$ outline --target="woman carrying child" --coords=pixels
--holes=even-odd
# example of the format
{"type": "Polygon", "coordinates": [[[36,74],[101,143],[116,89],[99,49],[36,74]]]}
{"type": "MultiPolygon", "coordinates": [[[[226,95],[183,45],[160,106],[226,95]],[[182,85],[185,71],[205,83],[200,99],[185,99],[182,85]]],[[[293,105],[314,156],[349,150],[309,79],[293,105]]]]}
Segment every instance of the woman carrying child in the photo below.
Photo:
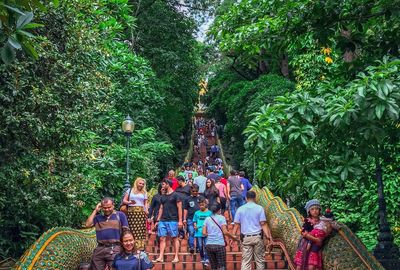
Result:
{"type": "Polygon", "coordinates": [[[307,212],[307,216],[305,219],[301,233],[302,237],[299,242],[297,251],[294,260],[295,265],[296,263],[296,270],[322,270],[322,253],[321,249],[323,245],[323,241],[330,233],[332,229],[330,222],[333,220],[325,217],[321,217],[321,206],[319,201],[315,199],[308,201],[305,207],[307,212]]]}

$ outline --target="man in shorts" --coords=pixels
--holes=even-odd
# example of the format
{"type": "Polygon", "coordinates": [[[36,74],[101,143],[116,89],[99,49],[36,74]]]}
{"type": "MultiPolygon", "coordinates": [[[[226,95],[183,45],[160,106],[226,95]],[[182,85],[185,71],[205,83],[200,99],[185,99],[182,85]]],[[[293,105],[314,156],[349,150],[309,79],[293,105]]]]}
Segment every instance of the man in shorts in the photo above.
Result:
{"type": "Polygon", "coordinates": [[[166,190],[166,194],[162,196],[161,200],[161,204],[158,215],[157,220],[156,226],[158,226],[158,235],[160,238],[160,253],[158,258],[154,262],[164,262],[164,254],[166,246],[166,237],[169,236],[173,239],[175,251],[175,256],[171,263],[178,263],[179,261],[178,253],[180,244],[178,237],[178,230],[182,229],[183,225],[182,220],[182,202],[180,197],[177,193],[173,191],[172,186],[172,181],[166,179],[161,182],[163,188],[166,190]]]}

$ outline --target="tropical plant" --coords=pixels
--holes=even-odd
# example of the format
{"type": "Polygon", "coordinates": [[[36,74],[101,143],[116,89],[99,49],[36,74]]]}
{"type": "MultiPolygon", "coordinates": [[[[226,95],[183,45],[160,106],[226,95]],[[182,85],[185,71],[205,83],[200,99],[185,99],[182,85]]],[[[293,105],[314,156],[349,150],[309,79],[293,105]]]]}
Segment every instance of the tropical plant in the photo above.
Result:
{"type": "Polygon", "coordinates": [[[374,169],[379,170],[383,166],[393,166],[398,154],[398,140],[400,133],[398,123],[399,117],[400,93],[399,60],[386,57],[375,66],[371,66],[344,87],[334,87],[328,83],[322,84],[314,94],[299,91],[276,98],[275,104],[264,107],[260,112],[254,114],[254,118],[246,129],[248,153],[252,153],[258,162],[258,179],[264,179],[282,196],[295,199],[298,203],[308,197],[319,197],[329,201],[335,201],[331,197],[332,188],[340,193],[349,181],[364,181],[371,188],[374,178],[374,169]],[[299,193],[303,195],[292,196],[299,193]]]}
{"type": "MultiPolygon", "coordinates": [[[[22,50],[36,60],[38,55],[34,47],[33,40],[35,36],[31,31],[44,25],[35,23],[33,21],[34,15],[33,11],[36,9],[46,10],[46,6],[39,1],[27,0],[22,0],[18,1],[12,0],[4,0],[0,2],[0,51],[1,59],[4,64],[11,64],[15,59],[17,50],[22,50]]],[[[46,1],[53,4],[56,8],[60,2],[57,0],[53,0],[51,1],[46,1]]]]}

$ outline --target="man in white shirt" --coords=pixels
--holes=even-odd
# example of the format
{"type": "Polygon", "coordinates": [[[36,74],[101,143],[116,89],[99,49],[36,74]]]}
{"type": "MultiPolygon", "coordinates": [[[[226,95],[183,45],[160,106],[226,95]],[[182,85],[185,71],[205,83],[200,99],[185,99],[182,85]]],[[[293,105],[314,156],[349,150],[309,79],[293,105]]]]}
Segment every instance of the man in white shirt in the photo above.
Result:
{"type": "Polygon", "coordinates": [[[237,211],[234,218],[234,223],[233,234],[236,234],[240,227],[242,243],[242,259],[241,270],[247,270],[252,269],[251,263],[253,259],[253,254],[257,270],[265,270],[264,260],[265,262],[265,248],[263,239],[263,235],[265,233],[266,239],[270,241],[271,237],[269,230],[267,226],[265,212],[262,206],[256,204],[256,193],[253,191],[248,191],[246,197],[247,203],[240,207],[237,211]]]}
{"type": "Polygon", "coordinates": [[[199,176],[195,177],[193,183],[198,185],[199,187],[199,194],[204,194],[204,192],[206,188],[206,183],[207,179],[204,175],[203,171],[199,171],[199,176]]]}

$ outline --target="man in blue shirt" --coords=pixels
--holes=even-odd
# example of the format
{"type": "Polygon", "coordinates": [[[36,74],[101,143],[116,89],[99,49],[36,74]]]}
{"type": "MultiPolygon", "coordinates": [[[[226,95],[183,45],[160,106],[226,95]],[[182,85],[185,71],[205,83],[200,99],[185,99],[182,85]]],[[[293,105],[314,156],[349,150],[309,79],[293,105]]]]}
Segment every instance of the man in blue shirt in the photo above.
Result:
{"type": "Polygon", "coordinates": [[[264,233],[268,240],[272,239],[267,226],[265,212],[262,206],[255,203],[256,199],[256,193],[253,191],[248,191],[246,197],[247,203],[240,207],[237,211],[234,218],[234,223],[233,234],[236,234],[240,227],[242,243],[242,259],[241,270],[247,270],[252,269],[251,263],[254,255],[254,262],[255,260],[257,270],[264,270],[265,268],[264,262],[265,248],[263,240],[264,233]]]}
{"type": "Polygon", "coordinates": [[[91,261],[91,270],[104,270],[107,264],[111,268],[115,255],[121,251],[120,238],[122,230],[129,230],[127,218],[123,212],[117,211],[114,210],[114,203],[113,198],[105,197],[96,207],[85,223],[86,227],[91,227],[95,226],[97,240],[98,244],[93,253],[91,261]],[[97,214],[101,209],[104,214],[97,214]]]}
{"type": "Polygon", "coordinates": [[[239,174],[239,176],[243,185],[244,189],[243,188],[242,194],[243,200],[246,200],[246,195],[248,191],[252,188],[252,184],[250,183],[249,179],[245,178],[245,173],[244,171],[240,171],[239,174]]]}

